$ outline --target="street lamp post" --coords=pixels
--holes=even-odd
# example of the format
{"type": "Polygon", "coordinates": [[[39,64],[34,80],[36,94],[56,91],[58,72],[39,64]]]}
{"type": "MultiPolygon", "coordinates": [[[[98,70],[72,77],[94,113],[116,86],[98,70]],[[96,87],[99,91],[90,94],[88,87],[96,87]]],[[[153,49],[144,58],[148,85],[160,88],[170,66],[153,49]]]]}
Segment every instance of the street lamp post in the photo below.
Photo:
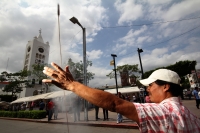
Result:
{"type": "Polygon", "coordinates": [[[110,55],[113,57],[114,65],[115,77],[116,87],[116,91],[118,95],[118,90],[117,77],[116,70],[115,57],[117,57],[117,55],[113,54],[110,55]]]}
{"type": "Polygon", "coordinates": [[[141,60],[140,53],[144,52],[143,51],[143,50],[138,48],[137,52],[138,50],[138,52],[140,64],[141,68],[141,72],[142,74],[141,79],[145,78],[143,76],[143,69],[141,60]]]}
{"type": "MultiPolygon", "coordinates": [[[[142,54],[143,50],[138,48],[138,51],[137,49],[139,58],[141,69],[141,74],[142,72],[141,79],[145,78],[144,77],[144,76],[142,64],[140,54],[141,52],[142,54]]],[[[146,87],[144,87],[143,97],[146,93],[146,87]]],[[[142,100],[145,101],[145,99],[142,100]]]]}
{"type": "MultiPolygon", "coordinates": [[[[77,18],[73,17],[69,20],[73,23],[76,24],[77,24],[82,28],[83,32],[83,81],[84,85],[87,85],[87,81],[86,77],[87,79],[86,74],[86,30],[79,22],[77,18]]],[[[85,116],[84,114],[85,121],[88,121],[88,115],[87,102],[88,101],[84,100],[84,112],[85,116]]]]}

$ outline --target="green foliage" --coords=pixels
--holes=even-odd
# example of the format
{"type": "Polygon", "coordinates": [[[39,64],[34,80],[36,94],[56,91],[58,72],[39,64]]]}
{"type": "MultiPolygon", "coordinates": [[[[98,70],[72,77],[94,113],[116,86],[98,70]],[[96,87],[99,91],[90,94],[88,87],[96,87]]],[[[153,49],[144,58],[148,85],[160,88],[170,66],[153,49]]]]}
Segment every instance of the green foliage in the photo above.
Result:
{"type": "Polygon", "coordinates": [[[9,84],[4,87],[3,91],[6,92],[20,93],[22,91],[22,87],[20,85],[21,83],[25,83],[20,81],[15,80],[17,81],[13,81],[9,83],[9,84]],[[15,90],[14,92],[12,91],[15,90]]]}
{"type": "MultiPolygon", "coordinates": [[[[76,79],[77,80],[83,77],[83,62],[82,61],[75,63],[73,62],[71,58],[68,59],[68,64],[72,73],[72,74],[75,80],[76,79]]],[[[86,76],[88,81],[94,79],[94,75],[96,75],[94,73],[90,72],[87,71],[86,76]]],[[[89,66],[92,66],[92,61],[88,61],[88,59],[86,63],[87,67],[89,66]]]]}
{"type": "MultiPolygon", "coordinates": [[[[138,77],[136,76],[135,75],[134,73],[140,73],[139,69],[138,68],[138,64],[134,65],[131,65],[125,64],[126,65],[118,66],[117,65],[116,72],[120,73],[121,72],[128,72],[128,75],[131,77],[138,77]]],[[[114,78],[114,68],[107,76],[106,74],[107,77],[114,78]]]]}
{"type": "Polygon", "coordinates": [[[39,81],[43,79],[46,79],[47,77],[43,72],[44,67],[49,65],[45,64],[34,64],[32,65],[33,71],[32,69],[31,74],[37,77],[39,81]]]}
{"type": "Polygon", "coordinates": [[[17,116],[17,111],[16,113],[15,111],[11,113],[11,117],[14,118],[18,117],[17,116]]]}
{"type": "MultiPolygon", "coordinates": [[[[26,117],[25,113],[26,115],[25,111],[18,111],[17,114],[17,118],[26,118],[25,115],[26,117]]],[[[26,112],[28,112],[27,110],[26,112]]]]}
{"type": "MultiPolygon", "coordinates": [[[[32,67],[31,75],[35,77],[36,77],[37,80],[39,80],[39,84],[42,84],[42,79],[46,79],[49,77],[47,76],[43,73],[44,66],[45,67],[46,66],[51,67],[51,65],[47,64],[33,64],[32,67]]],[[[48,86],[46,82],[45,84],[46,92],[48,92],[48,86]]],[[[33,85],[34,87],[34,84],[33,85]]]]}
{"type": "Polygon", "coordinates": [[[37,119],[41,119],[46,117],[46,111],[34,110],[30,111],[0,111],[0,117],[7,117],[18,118],[22,118],[37,119]]]}
{"type": "Polygon", "coordinates": [[[187,61],[180,61],[175,63],[175,64],[167,66],[168,67],[160,67],[153,70],[148,71],[144,73],[144,78],[148,78],[151,74],[152,72],[158,69],[164,68],[167,69],[177,72],[180,77],[182,77],[192,72],[190,71],[195,69],[196,61],[191,61],[185,60],[187,61]],[[193,62],[195,63],[192,63],[193,62]]]}
{"type": "Polygon", "coordinates": [[[11,117],[12,116],[12,112],[10,111],[0,111],[0,117],[11,117]]]}
{"type": "Polygon", "coordinates": [[[22,90],[22,88],[27,86],[28,84],[28,80],[27,82],[26,77],[30,75],[30,71],[25,70],[21,70],[21,71],[14,73],[7,73],[6,71],[2,72],[0,78],[1,76],[0,80],[2,81],[6,81],[10,83],[4,87],[2,91],[7,92],[12,92],[12,96],[16,94],[14,93],[20,93],[22,90]]]}
{"type": "Polygon", "coordinates": [[[186,60],[184,61],[180,61],[175,63],[175,64],[167,66],[168,67],[160,67],[153,70],[148,71],[144,73],[144,78],[148,78],[151,74],[153,72],[158,69],[164,68],[167,69],[177,72],[177,73],[180,77],[181,79],[181,83],[183,88],[190,88],[190,86],[189,81],[185,79],[185,75],[190,74],[191,72],[191,70],[195,70],[196,61],[190,61],[186,60]]]}

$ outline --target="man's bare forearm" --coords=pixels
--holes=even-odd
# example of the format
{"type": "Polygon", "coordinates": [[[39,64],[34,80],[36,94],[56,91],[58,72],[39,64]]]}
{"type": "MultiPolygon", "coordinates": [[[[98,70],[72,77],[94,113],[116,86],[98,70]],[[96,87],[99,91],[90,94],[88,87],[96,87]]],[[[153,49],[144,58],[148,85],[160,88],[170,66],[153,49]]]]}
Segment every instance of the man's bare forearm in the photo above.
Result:
{"type": "Polygon", "coordinates": [[[133,120],[136,121],[138,120],[137,113],[134,104],[130,102],[124,100],[114,95],[104,91],[96,89],[91,88],[84,85],[78,82],[74,81],[74,82],[69,84],[67,89],[70,90],[86,100],[95,105],[111,111],[113,112],[117,112],[127,117],[128,118],[133,120]]]}
{"type": "Polygon", "coordinates": [[[78,95],[91,103],[103,108],[107,109],[111,111],[116,112],[115,105],[114,101],[112,101],[117,99],[117,97],[116,96],[111,94],[107,92],[105,92],[101,90],[90,88],[89,87],[79,83],[79,82],[74,81],[74,82],[69,85],[67,89],[70,90],[78,95]]]}

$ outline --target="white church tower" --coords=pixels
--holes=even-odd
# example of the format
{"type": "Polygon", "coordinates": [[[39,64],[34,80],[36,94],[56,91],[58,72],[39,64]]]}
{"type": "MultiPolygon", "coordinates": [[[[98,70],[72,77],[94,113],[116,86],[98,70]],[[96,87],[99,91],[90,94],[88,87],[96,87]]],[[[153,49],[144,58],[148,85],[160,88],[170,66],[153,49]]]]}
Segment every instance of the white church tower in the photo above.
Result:
{"type": "MultiPolygon", "coordinates": [[[[40,28],[38,37],[35,36],[33,39],[33,40],[28,41],[27,45],[26,46],[25,56],[24,61],[24,69],[32,71],[32,65],[35,64],[48,64],[49,55],[50,45],[49,47],[49,42],[44,43],[41,33],[41,29],[40,28]]],[[[36,79],[36,77],[31,76],[27,79],[32,81],[33,84],[33,81],[35,85],[34,88],[24,88],[20,95],[20,97],[22,97],[33,96],[35,92],[42,89],[42,83],[36,79]]]]}

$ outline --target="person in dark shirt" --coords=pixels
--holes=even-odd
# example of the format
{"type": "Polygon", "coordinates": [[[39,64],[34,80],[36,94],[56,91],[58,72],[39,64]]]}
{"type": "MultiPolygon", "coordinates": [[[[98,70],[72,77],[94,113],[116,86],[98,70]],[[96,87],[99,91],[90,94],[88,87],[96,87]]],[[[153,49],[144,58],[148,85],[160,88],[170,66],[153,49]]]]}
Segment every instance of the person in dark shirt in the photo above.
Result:
{"type": "Polygon", "coordinates": [[[39,110],[43,110],[45,106],[45,105],[42,99],[39,104],[39,110]]]}

